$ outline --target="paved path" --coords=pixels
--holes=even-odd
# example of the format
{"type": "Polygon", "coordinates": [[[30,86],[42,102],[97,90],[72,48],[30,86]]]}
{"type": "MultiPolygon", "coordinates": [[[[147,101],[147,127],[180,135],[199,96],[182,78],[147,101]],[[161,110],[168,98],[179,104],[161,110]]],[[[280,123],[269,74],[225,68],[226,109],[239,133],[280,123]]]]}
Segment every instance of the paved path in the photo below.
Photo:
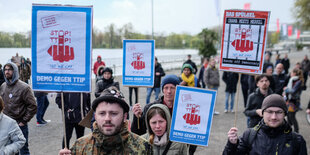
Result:
{"type": "MultiPolygon", "coordinates": [[[[28,125],[29,127],[29,140],[30,150],[32,154],[37,155],[56,155],[61,147],[62,137],[63,133],[63,129],[61,117],[61,112],[58,108],[54,101],[55,94],[50,98],[50,105],[47,110],[45,117],[45,119],[49,119],[53,121],[47,125],[43,127],[36,127],[36,121],[35,116],[28,125]]],[[[217,102],[216,100],[215,110],[220,112],[220,115],[215,115],[213,119],[209,143],[209,147],[198,147],[196,153],[198,155],[208,154],[212,155],[221,154],[227,141],[227,133],[230,128],[234,125],[234,113],[224,113],[224,102],[225,98],[224,94],[225,86],[224,82],[221,79],[221,85],[218,91],[217,102]]],[[[308,154],[310,154],[310,126],[306,121],[305,114],[305,110],[304,110],[297,113],[297,119],[299,123],[300,129],[300,133],[303,135],[307,142],[308,154]]],[[[246,128],[246,118],[242,111],[244,110],[243,103],[243,99],[241,91],[239,94],[239,102],[237,112],[237,126],[241,134],[246,128]]],[[[310,51],[303,51],[301,52],[297,52],[289,53],[289,57],[291,62],[291,66],[302,60],[304,55],[306,54],[310,55],[310,51]]],[[[309,79],[307,84],[308,90],[303,92],[301,101],[303,110],[305,109],[309,101],[310,88],[309,79]]],[[[139,88],[139,100],[141,103],[145,103],[146,93],[146,88],[139,88]]],[[[121,90],[124,94],[128,102],[128,88],[121,86],[121,90]]],[[[181,71],[177,70],[167,71],[166,74],[174,74],[179,75],[181,71]]],[[[76,138],[75,139],[75,135],[71,140],[71,146],[76,138]]],[[[121,77],[116,77],[116,80],[121,82],[121,77]]],[[[91,131],[87,128],[86,133],[88,133],[91,131]]],[[[92,99],[95,99],[94,95],[92,93],[92,99]]],[[[151,101],[155,100],[153,97],[151,101]]],[[[272,57],[274,60],[275,56],[272,57]]]]}

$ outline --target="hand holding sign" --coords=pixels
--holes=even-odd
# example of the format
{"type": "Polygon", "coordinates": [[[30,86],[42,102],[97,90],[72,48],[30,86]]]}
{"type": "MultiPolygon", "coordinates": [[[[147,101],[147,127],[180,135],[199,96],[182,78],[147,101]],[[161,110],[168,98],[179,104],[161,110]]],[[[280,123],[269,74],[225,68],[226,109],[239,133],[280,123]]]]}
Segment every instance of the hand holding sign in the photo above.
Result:
{"type": "Polygon", "coordinates": [[[74,51],[73,47],[70,47],[67,45],[64,46],[65,39],[64,37],[64,33],[63,31],[59,31],[58,36],[58,45],[51,45],[49,49],[48,48],[48,53],[52,56],[54,61],[64,62],[65,61],[69,61],[74,59],[74,51]]]}

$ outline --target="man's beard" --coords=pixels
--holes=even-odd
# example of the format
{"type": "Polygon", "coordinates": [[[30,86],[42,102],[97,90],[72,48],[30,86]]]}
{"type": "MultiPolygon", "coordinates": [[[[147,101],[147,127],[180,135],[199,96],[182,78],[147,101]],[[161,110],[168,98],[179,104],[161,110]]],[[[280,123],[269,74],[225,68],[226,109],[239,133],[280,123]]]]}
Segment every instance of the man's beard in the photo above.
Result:
{"type": "Polygon", "coordinates": [[[114,125],[115,128],[114,133],[110,134],[112,135],[106,135],[108,134],[104,132],[106,132],[104,129],[104,125],[108,125],[107,124],[107,123],[103,124],[103,125],[99,126],[99,130],[102,131],[100,132],[107,136],[113,136],[118,134],[118,132],[119,134],[123,126],[124,119],[123,117],[120,125],[116,125],[111,123],[108,123],[113,125],[114,125]]]}

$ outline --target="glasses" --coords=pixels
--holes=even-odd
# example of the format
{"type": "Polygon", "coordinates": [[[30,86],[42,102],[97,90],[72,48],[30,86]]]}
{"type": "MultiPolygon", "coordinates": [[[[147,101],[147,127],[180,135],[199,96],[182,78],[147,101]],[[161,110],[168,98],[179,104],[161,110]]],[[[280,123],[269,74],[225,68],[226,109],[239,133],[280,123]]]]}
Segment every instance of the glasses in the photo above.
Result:
{"type": "Polygon", "coordinates": [[[13,71],[13,69],[4,69],[4,71],[13,71]]]}
{"type": "Polygon", "coordinates": [[[270,115],[274,114],[275,112],[276,115],[280,115],[284,114],[284,111],[276,111],[266,110],[265,112],[270,115]]]}

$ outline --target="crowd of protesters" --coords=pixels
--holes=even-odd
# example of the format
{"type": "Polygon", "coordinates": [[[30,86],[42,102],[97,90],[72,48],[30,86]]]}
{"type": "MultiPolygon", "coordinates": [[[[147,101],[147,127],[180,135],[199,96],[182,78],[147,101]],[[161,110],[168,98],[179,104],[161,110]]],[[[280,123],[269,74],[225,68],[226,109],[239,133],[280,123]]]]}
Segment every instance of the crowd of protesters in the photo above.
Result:
{"type": "MultiPolygon", "coordinates": [[[[63,138],[62,149],[58,154],[148,154],[187,154],[191,155],[195,153],[197,146],[169,141],[169,134],[176,87],[178,85],[216,90],[220,87],[220,79],[226,84],[225,95],[225,106],[224,113],[234,112],[234,100],[239,78],[239,73],[223,72],[222,79],[215,58],[205,58],[200,70],[198,70],[196,65],[191,59],[191,55],[188,55],[188,59],[181,67],[181,75],[166,75],[157,58],[155,58],[155,84],[153,88],[148,88],[145,106],[137,101],[138,90],[136,93],[136,100],[133,105],[131,99],[129,105],[125,100],[118,82],[114,80],[112,68],[106,66],[99,55],[94,65],[93,71],[96,76],[95,100],[91,103],[90,94],[85,92],[81,98],[81,93],[64,93],[64,102],[66,133],[66,137],[63,138]],[[92,132],[84,137],[85,125],[80,124],[84,115],[90,115],[92,132]],[[65,148],[65,142],[69,147],[73,129],[75,129],[77,140],[70,149],[65,148]],[[128,119],[130,110],[133,114],[133,120],[130,125],[128,119]],[[155,94],[155,100],[151,101],[153,90],[155,94]],[[195,76],[199,71],[199,77],[195,76]],[[83,101],[83,107],[79,106],[83,101]]],[[[302,110],[300,98],[303,91],[307,89],[306,82],[310,72],[310,64],[307,54],[303,60],[295,65],[293,69],[289,71],[290,63],[286,53],[283,59],[278,54],[275,63],[271,62],[271,55],[267,53],[263,67],[264,74],[255,76],[251,75],[241,75],[242,92],[244,99],[244,114],[248,117],[247,124],[248,129],[238,138],[238,129],[234,127],[229,130],[227,143],[222,154],[271,154],[307,154],[306,142],[299,133],[298,122],[296,118],[296,112],[302,110]]],[[[28,128],[27,124],[36,113],[38,127],[45,125],[50,121],[43,118],[49,104],[46,92],[33,92],[28,84],[31,71],[31,62],[17,55],[9,62],[1,67],[0,82],[3,81],[0,90],[0,124],[7,123],[11,126],[0,125],[0,135],[6,135],[9,130],[15,133],[0,142],[0,154],[16,154],[18,150],[22,154],[30,154],[28,147],[28,128]]],[[[57,95],[55,102],[62,108],[60,93],[57,95]]],[[[310,101],[306,112],[310,114],[310,101]]]]}

